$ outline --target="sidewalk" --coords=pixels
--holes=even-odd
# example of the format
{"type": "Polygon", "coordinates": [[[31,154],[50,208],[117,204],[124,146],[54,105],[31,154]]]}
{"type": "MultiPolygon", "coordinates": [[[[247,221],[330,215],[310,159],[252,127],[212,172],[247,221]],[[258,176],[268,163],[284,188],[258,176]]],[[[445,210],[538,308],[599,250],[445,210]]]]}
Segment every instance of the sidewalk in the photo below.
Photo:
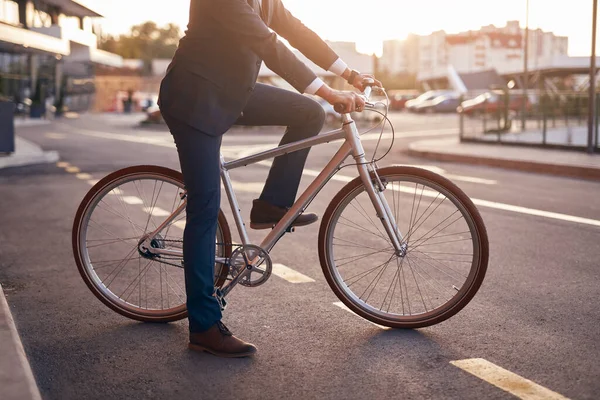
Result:
{"type": "Polygon", "coordinates": [[[16,135],[15,137],[15,152],[9,155],[0,155],[0,169],[4,168],[46,163],[52,163],[58,161],[60,155],[55,151],[44,151],[37,145],[16,135]]]}
{"type": "Polygon", "coordinates": [[[506,145],[501,145],[477,143],[460,143],[459,138],[420,141],[409,144],[408,155],[443,161],[456,162],[497,167],[524,171],[596,180],[600,180],[600,154],[590,155],[583,152],[564,150],[546,149],[506,145]]]}
{"type": "Polygon", "coordinates": [[[3,291],[0,285],[0,398],[4,400],[40,400],[41,396],[38,389],[16,328],[3,291]]]}

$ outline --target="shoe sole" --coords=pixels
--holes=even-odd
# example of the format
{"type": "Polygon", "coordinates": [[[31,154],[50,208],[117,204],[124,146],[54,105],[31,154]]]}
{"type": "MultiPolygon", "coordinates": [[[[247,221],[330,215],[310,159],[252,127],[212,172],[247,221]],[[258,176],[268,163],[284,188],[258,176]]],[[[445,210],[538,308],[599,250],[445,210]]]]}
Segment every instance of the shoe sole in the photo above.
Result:
{"type": "MultiPolygon", "coordinates": [[[[250,222],[250,225],[251,229],[258,230],[269,229],[273,229],[277,223],[278,222],[272,223],[262,223],[250,222]]],[[[318,221],[318,217],[316,219],[302,223],[295,223],[291,224],[291,227],[295,227],[306,226],[318,221]]]]}
{"type": "Polygon", "coordinates": [[[201,352],[206,352],[215,356],[225,358],[240,358],[253,356],[257,351],[251,351],[243,353],[226,353],[218,352],[202,346],[189,343],[187,347],[191,350],[201,352]]]}

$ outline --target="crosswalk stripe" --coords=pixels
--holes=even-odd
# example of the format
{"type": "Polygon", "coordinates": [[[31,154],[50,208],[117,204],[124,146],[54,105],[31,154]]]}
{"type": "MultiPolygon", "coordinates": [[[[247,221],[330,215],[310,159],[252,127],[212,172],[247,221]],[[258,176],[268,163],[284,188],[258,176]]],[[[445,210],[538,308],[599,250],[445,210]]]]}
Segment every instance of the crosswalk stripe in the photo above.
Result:
{"type": "MultiPolygon", "coordinates": [[[[341,302],[334,302],[333,304],[338,307],[346,311],[358,316],[359,315],[356,314],[343,303],[341,302]]],[[[363,318],[363,319],[371,324],[385,330],[391,329],[389,328],[381,325],[370,321],[363,318]]],[[[359,316],[361,319],[362,317],[359,316]]]]}
{"type": "Polygon", "coordinates": [[[279,277],[291,283],[304,283],[315,282],[315,280],[280,263],[273,264],[273,268],[272,272],[279,277]]]}
{"type": "Polygon", "coordinates": [[[159,207],[144,207],[145,212],[150,214],[155,217],[165,217],[171,215],[171,213],[159,207]]]}
{"type": "Polygon", "coordinates": [[[138,197],[134,196],[126,196],[122,197],[122,199],[126,204],[133,205],[138,205],[143,204],[143,200],[138,197]]]}
{"type": "Polygon", "coordinates": [[[567,398],[528,379],[522,377],[512,372],[498,366],[482,358],[475,358],[453,361],[449,362],[453,365],[523,400],[565,400],[567,398]]]}

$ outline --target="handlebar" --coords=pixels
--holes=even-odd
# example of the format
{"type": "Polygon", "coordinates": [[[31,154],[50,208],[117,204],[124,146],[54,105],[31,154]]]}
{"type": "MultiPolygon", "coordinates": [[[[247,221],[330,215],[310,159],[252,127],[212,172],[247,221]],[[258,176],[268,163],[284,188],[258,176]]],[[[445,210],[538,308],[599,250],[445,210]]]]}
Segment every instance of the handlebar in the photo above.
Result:
{"type": "MultiPolygon", "coordinates": [[[[370,99],[370,98],[372,91],[372,87],[375,86],[375,81],[371,79],[367,79],[364,81],[365,87],[366,85],[362,95],[365,99],[367,103],[370,99]]],[[[334,105],[334,110],[337,112],[341,114],[346,113],[344,104],[340,103],[334,105]]]]}

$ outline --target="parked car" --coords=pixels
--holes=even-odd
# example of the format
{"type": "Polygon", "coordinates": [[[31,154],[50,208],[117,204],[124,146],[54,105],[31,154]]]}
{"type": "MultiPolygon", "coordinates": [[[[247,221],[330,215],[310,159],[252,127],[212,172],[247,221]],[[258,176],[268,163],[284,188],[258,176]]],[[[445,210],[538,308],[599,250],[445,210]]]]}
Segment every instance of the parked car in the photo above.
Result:
{"type": "Polygon", "coordinates": [[[452,93],[438,96],[431,100],[425,101],[414,107],[413,111],[417,113],[451,113],[456,112],[457,108],[460,104],[460,98],[458,94],[452,93]]]}
{"type": "MultiPolygon", "coordinates": [[[[472,99],[463,101],[457,108],[458,112],[469,116],[485,114],[493,114],[498,112],[502,112],[505,106],[505,100],[503,92],[491,91],[482,94],[472,99]]],[[[522,110],[524,99],[525,97],[521,94],[509,92],[509,100],[508,107],[509,111],[518,112],[522,110]]],[[[525,105],[528,112],[532,110],[532,102],[528,97],[525,105]]]]}
{"type": "Polygon", "coordinates": [[[415,90],[393,90],[388,92],[390,103],[389,109],[393,111],[398,111],[404,109],[406,104],[410,100],[414,99],[420,94],[415,90]]]}
{"type": "Polygon", "coordinates": [[[415,111],[415,107],[416,107],[426,101],[430,101],[442,95],[452,93],[452,91],[448,90],[432,90],[424,93],[414,99],[406,101],[405,108],[409,111],[415,111]]]}

